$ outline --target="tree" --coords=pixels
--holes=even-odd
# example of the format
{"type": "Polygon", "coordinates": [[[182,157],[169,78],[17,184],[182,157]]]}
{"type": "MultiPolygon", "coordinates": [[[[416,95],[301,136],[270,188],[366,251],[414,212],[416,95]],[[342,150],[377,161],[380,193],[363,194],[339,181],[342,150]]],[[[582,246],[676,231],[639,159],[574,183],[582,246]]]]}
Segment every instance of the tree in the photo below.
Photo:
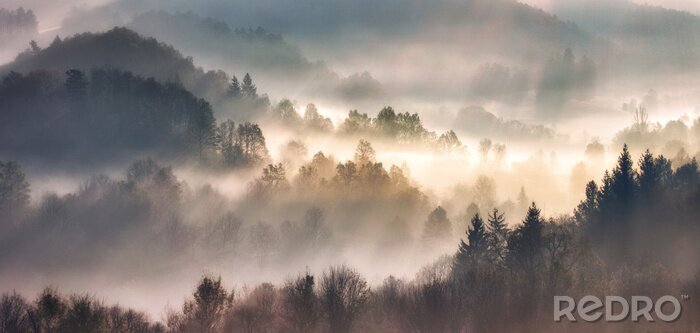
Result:
{"type": "Polygon", "coordinates": [[[87,79],[85,75],[82,71],[75,69],[70,69],[66,71],[66,79],[65,84],[66,90],[71,101],[76,103],[84,101],[87,94],[87,89],[88,83],[87,79]]]}
{"type": "Polygon", "coordinates": [[[671,167],[671,162],[662,156],[654,157],[647,149],[640,159],[639,162],[639,173],[638,177],[639,187],[639,192],[644,204],[650,204],[654,197],[657,197],[665,186],[672,180],[673,175],[673,171],[671,167]]]}
{"type": "Polygon", "coordinates": [[[215,134],[216,128],[216,121],[211,110],[209,103],[201,99],[199,99],[195,110],[193,110],[189,124],[189,132],[196,144],[200,162],[203,161],[204,153],[207,149],[215,147],[217,143],[217,138],[215,134]]]}
{"type": "Polygon", "coordinates": [[[0,159],[0,227],[5,223],[12,223],[27,206],[29,202],[29,198],[30,188],[23,172],[18,164],[12,161],[8,161],[4,162],[0,159]]]}
{"type": "Polygon", "coordinates": [[[68,307],[63,324],[63,328],[68,332],[84,333],[99,332],[106,329],[106,310],[101,302],[98,301],[92,296],[86,294],[82,295],[74,295],[70,297],[68,307]]]}
{"type": "Polygon", "coordinates": [[[17,293],[13,292],[12,294],[3,294],[0,299],[0,332],[5,333],[13,333],[28,332],[30,328],[29,325],[29,319],[27,315],[28,314],[29,306],[24,298],[17,293]]]}
{"type": "Polygon", "coordinates": [[[283,191],[288,190],[290,186],[288,181],[286,178],[286,171],[284,166],[281,162],[277,164],[270,164],[263,168],[263,173],[261,177],[255,179],[251,184],[250,193],[252,197],[266,199],[271,197],[283,191]]]}
{"type": "Polygon", "coordinates": [[[445,153],[459,153],[464,152],[465,148],[464,146],[457,136],[453,130],[449,130],[439,136],[437,144],[438,146],[438,151],[445,153]]]}
{"type": "Polygon", "coordinates": [[[494,181],[490,178],[484,175],[480,175],[477,179],[473,190],[473,194],[477,201],[480,208],[485,210],[489,210],[490,208],[494,207],[495,203],[496,187],[494,181]]]}
{"type": "Polygon", "coordinates": [[[507,242],[511,232],[505,221],[504,214],[499,212],[498,208],[493,208],[492,212],[488,215],[487,222],[487,229],[489,241],[489,245],[491,252],[495,255],[495,259],[499,261],[504,261],[507,253],[507,242]]]}
{"type": "Polygon", "coordinates": [[[282,315],[287,325],[292,332],[301,333],[306,333],[313,332],[318,324],[320,318],[319,301],[314,290],[315,286],[314,277],[308,273],[293,280],[288,280],[283,289],[283,300],[282,315]]]}
{"type": "Polygon", "coordinates": [[[375,151],[371,145],[371,143],[363,139],[358,142],[355,152],[354,158],[354,162],[361,167],[369,163],[375,163],[376,155],[375,151]]]}
{"type": "Polygon", "coordinates": [[[396,136],[399,142],[404,143],[410,143],[422,139],[426,131],[422,124],[420,117],[417,113],[411,114],[406,112],[404,113],[397,113],[395,122],[396,136]]]}
{"type": "Polygon", "coordinates": [[[479,143],[479,151],[481,158],[482,163],[484,163],[488,161],[488,155],[492,148],[493,144],[491,140],[487,138],[483,138],[479,143]]]}
{"type": "Polygon", "coordinates": [[[611,190],[614,197],[620,204],[620,209],[632,208],[627,204],[630,204],[634,198],[637,188],[636,177],[637,175],[634,169],[633,162],[627,145],[625,144],[622,152],[618,158],[617,166],[613,169],[612,176],[611,190]]]}
{"type": "Polygon", "coordinates": [[[397,122],[397,116],[392,107],[389,106],[385,107],[379,112],[375,121],[375,125],[378,131],[382,134],[389,137],[396,137],[398,131],[397,122]]]}
{"type": "Polygon", "coordinates": [[[183,309],[183,313],[197,332],[208,333],[218,332],[223,324],[223,315],[227,309],[231,306],[233,299],[233,294],[229,295],[222,285],[220,277],[216,278],[209,276],[203,276],[193,295],[195,299],[185,302],[183,309]]]}
{"type": "Polygon", "coordinates": [[[506,148],[505,144],[496,143],[493,147],[494,155],[494,159],[495,161],[497,166],[501,166],[505,161],[506,157],[506,148]]]}
{"type": "Polygon", "coordinates": [[[541,216],[541,212],[533,201],[527,212],[522,224],[515,229],[508,240],[508,254],[506,260],[508,265],[513,269],[521,271],[525,277],[532,279],[538,268],[541,263],[542,235],[544,227],[544,221],[541,216]]]}
{"type": "Polygon", "coordinates": [[[252,79],[248,72],[246,73],[244,77],[242,86],[241,87],[241,92],[244,97],[249,99],[254,100],[258,98],[257,89],[256,85],[254,84],[252,79]]]}
{"type": "Polygon", "coordinates": [[[318,111],[315,105],[310,103],[306,107],[303,119],[306,127],[312,130],[320,132],[328,132],[333,129],[333,125],[332,121],[328,118],[321,115],[318,111]]]}
{"type": "Polygon", "coordinates": [[[517,198],[517,203],[518,213],[520,214],[524,214],[527,210],[530,200],[525,190],[524,186],[521,186],[521,188],[517,198]]]}
{"type": "Polygon", "coordinates": [[[244,164],[242,160],[243,156],[242,155],[241,146],[236,145],[237,135],[235,123],[231,120],[224,121],[218,126],[216,135],[218,140],[219,150],[220,151],[223,166],[232,167],[244,164]]]}
{"type": "Polygon", "coordinates": [[[306,212],[304,217],[303,234],[305,243],[312,249],[316,249],[326,241],[330,233],[324,222],[325,218],[323,210],[317,207],[311,207],[306,212]]]}
{"type": "Polygon", "coordinates": [[[348,112],[348,116],[345,120],[341,126],[341,130],[345,133],[349,134],[360,133],[365,133],[369,132],[372,127],[372,121],[370,117],[365,113],[360,113],[356,110],[352,110],[348,112]]]}
{"type": "Polygon", "coordinates": [[[450,220],[447,217],[447,213],[445,209],[439,206],[429,214],[428,219],[425,223],[423,234],[424,239],[431,241],[442,241],[448,239],[452,233],[452,228],[450,220]]]}
{"type": "Polygon", "coordinates": [[[355,321],[369,300],[370,294],[370,290],[365,280],[355,271],[345,266],[332,267],[324,273],[320,286],[320,294],[322,307],[329,325],[329,332],[340,333],[349,333],[351,330],[355,321]]]}
{"type": "Polygon", "coordinates": [[[243,124],[239,124],[236,135],[235,146],[237,146],[236,151],[240,151],[241,156],[240,160],[244,163],[245,166],[253,166],[261,164],[269,159],[269,154],[267,149],[262,131],[258,125],[247,122],[243,124]]]}
{"type": "Polygon", "coordinates": [[[35,309],[36,309],[33,313],[34,326],[39,327],[40,332],[53,333],[59,332],[61,321],[62,320],[67,308],[65,301],[58,293],[55,289],[45,288],[39,296],[36,302],[35,309]]]}
{"type": "Polygon", "coordinates": [[[574,212],[574,216],[576,221],[590,228],[594,222],[595,215],[598,210],[598,187],[595,181],[591,181],[586,185],[585,194],[586,196],[584,200],[580,202],[574,212]]]}
{"type": "Polygon", "coordinates": [[[467,240],[466,244],[464,240],[460,240],[459,249],[455,257],[455,268],[458,272],[463,273],[470,271],[477,271],[481,265],[486,263],[490,260],[489,255],[489,241],[487,231],[480,215],[476,213],[471,220],[471,226],[466,230],[467,240]]]}
{"type": "Polygon", "coordinates": [[[231,80],[231,82],[229,86],[228,94],[231,98],[235,100],[239,99],[242,95],[242,89],[237,77],[234,75],[231,80]]]}
{"type": "Polygon", "coordinates": [[[292,127],[301,125],[303,123],[302,119],[296,110],[292,102],[288,99],[284,99],[278,103],[272,111],[272,113],[276,119],[284,123],[284,124],[292,127]]]}

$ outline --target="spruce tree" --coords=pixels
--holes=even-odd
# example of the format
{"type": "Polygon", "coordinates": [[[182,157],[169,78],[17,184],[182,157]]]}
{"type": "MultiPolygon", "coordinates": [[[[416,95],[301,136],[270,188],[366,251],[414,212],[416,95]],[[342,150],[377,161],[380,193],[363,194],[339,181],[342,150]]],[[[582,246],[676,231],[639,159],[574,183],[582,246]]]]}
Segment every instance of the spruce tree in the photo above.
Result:
{"type": "Polygon", "coordinates": [[[532,277],[536,272],[539,264],[540,252],[542,248],[542,237],[544,226],[544,221],[541,216],[541,212],[533,201],[527,212],[522,224],[512,233],[508,241],[508,245],[507,264],[513,269],[521,270],[528,276],[532,277]]]}
{"type": "Polygon", "coordinates": [[[507,251],[507,241],[510,231],[505,221],[504,214],[499,212],[498,208],[494,208],[487,218],[487,228],[489,239],[489,245],[494,255],[496,260],[504,260],[507,251]]]}
{"type": "Polygon", "coordinates": [[[253,81],[249,73],[246,73],[244,77],[242,86],[241,87],[241,91],[243,96],[250,99],[257,99],[258,97],[257,92],[257,88],[253,82],[253,81]]]}
{"type": "Polygon", "coordinates": [[[489,242],[487,232],[483,221],[480,215],[477,213],[471,220],[471,225],[467,230],[467,243],[461,240],[458,252],[455,258],[455,268],[462,272],[469,270],[473,270],[477,269],[479,265],[486,262],[488,258],[488,252],[489,242]]]}
{"type": "Polygon", "coordinates": [[[241,86],[236,76],[234,75],[229,86],[229,96],[234,99],[236,99],[240,98],[242,93],[241,86]]]}

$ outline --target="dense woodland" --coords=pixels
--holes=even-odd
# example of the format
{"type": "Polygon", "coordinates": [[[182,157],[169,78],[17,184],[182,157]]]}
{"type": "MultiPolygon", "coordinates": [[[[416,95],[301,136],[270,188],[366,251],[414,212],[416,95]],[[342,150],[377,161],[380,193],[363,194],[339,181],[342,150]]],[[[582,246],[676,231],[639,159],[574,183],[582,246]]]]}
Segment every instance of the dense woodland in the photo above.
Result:
{"type": "MultiPolygon", "coordinates": [[[[549,127],[503,118],[476,106],[462,108],[450,120],[450,130],[431,131],[419,114],[386,106],[365,113],[353,108],[336,124],[312,102],[302,108],[291,98],[270,99],[241,63],[258,70],[272,64],[298,64],[293,80],[310,78],[338,89],[336,98],[383,97],[380,84],[367,72],[342,79],[322,64],[308,61],[294,46],[264,29],[232,29],[225,23],[192,14],[149,11],[135,17],[129,26],[56,38],[44,48],[34,42],[12,62],[0,67],[0,278],[19,279],[32,275],[81,277],[107,283],[148,277],[159,284],[174,283],[180,273],[194,268],[201,277],[190,290],[179,290],[188,299],[167,309],[161,317],[103,300],[101,293],[69,293],[50,286],[36,295],[0,290],[0,333],[113,333],[334,332],[581,332],[656,331],[695,332],[700,325],[700,166],[692,154],[700,138],[700,119],[690,127],[680,120],[651,125],[643,106],[625,104],[622,109],[635,112],[635,124],[617,133],[611,146],[621,150],[613,168],[601,175],[590,173],[604,163],[605,147],[595,138],[586,145],[586,161],[573,166],[572,175],[587,180],[580,204],[565,214],[548,216],[541,209],[548,202],[530,200],[523,185],[516,200],[498,201],[494,177],[505,176],[504,168],[508,151],[503,140],[544,142],[565,141],[565,137],[549,127]],[[682,318],[674,323],[556,323],[551,320],[554,295],[686,296],[682,318]],[[385,163],[374,148],[386,146],[444,157],[465,157],[472,149],[479,158],[474,186],[456,185],[450,198],[441,197],[412,177],[411,165],[385,163]],[[170,45],[134,32],[156,31],[165,25],[172,29],[166,39],[203,49],[209,33],[219,41],[218,57],[241,57],[237,73],[203,69],[170,45]],[[59,193],[34,193],[27,171],[100,170],[73,189],[59,193]],[[352,157],[340,158],[334,150],[310,151],[304,140],[353,142],[352,157]],[[277,279],[273,282],[239,286],[218,275],[200,272],[199,267],[218,267],[238,278],[277,279]],[[280,132],[292,133],[275,155],[269,142],[280,132]],[[469,150],[458,135],[460,130],[481,139],[469,150]],[[418,273],[402,277],[390,270],[420,264],[418,273]],[[345,262],[352,257],[368,263],[361,269],[345,262]],[[260,50],[275,50],[266,58],[254,59],[260,50]],[[226,186],[240,189],[240,195],[221,192],[226,186]]],[[[472,97],[514,105],[534,94],[535,118],[554,120],[569,100],[583,100],[595,94],[599,69],[594,61],[568,48],[549,57],[540,77],[514,66],[491,63],[479,67],[469,87],[472,97]]],[[[573,42],[589,46],[603,43],[572,25],[526,6],[475,1],[484,5],[472,14],[496,15],[504,8],[517,8],[513,26],[557,27],[536,39],[573,42]]],[[[37,22],[32,10],[0,10],[0,36],[18,31],[36,32],[37,22]]],[[[514,179],[538,172],[532,187],[546,187],[555,175],[545,168],[543,151],[528,161],[512,164],[514,179]]],[[[643,105],[653,108],[659,97],[650,90],[643,105]]],[[[503,43],[498,49],[517,50],[523,45],[503,43]]],[[[476,23],[470,31],[482,31],[476,23]]]]}
{"type": "MultiPolygon", "coordinates": [[[[359,273],[346,266],[331,266],[316,276],[303,272],[283,285],[264,284],[231,291],[217,277],[205,276],[181,310],[173,310],[164,322],[155,324],[143,314],[104,304],[92,295],[62,295],[48,288],[33,303],[16,294],[4,294],[0,307],[4,332],[36,331],[183,332],[345,332],[374,331],[378,332],[535,331],[598,331],[612,329],[604,324],[576,325],[550,323],[551,301],[553,295],[689,295],[700,298],[697,261],[698,213],[700,174],[696,160],[673,169],[666,158],[646,153],[635,163],[625,146],[614,169],[598,184],[592,181],[586,188],[586,197],[571,215],[545,217],[533,202],[519,223],[508,223],[497,208],[474,212],[454,255],[443,256],[410,280],[388,277],[382,285],[370,286],[359,273]]],[[[229,212],[199,231],[166,218],[180,207],[186,191],[167,167],[161,167],[149,159],[132,164],[124,181],[97,177],[84,185],[78,193],[60,197],[46,197],[39,206],[28,204],[29,187],[17,163],[2,162],[2,206],[4,219],[3,260],[17,261],[14,265],[39,260],[58,266],[71,265],[59,258],[82,256],[81,263],[111,260],[97,253],[83,253],[94,242],[117,244],[127,240],[132,247],[142,241],[140,260],[191,260],[193,255],[215,258],[226,251],[246,251],[245,258],[271,264],[297,256],[334,251],[333,231],[338,228],[325,219],[322,208],[309,208],[300,224],[283,224],[277,235],[270,225],[248,225],[229,212]],[[25,246],[41,242],[43,251],[30,250],[25,246]],[[122,218],[127,213],[129,226],[107,217],[122,218]],[[162,254],[149,259],[144,250],[162,254]],[[91,219],[89,214],[99,214],[100,220],[91,219]],[[184,244],[194,247],[195,251],[184,249],[184,244]],[[113,231],[104,237],[104,227],[113,231]]],[[[318,154],[293,182],[286,179],[282,164],[266,166],[262,176],[250,185],[251,200],[275,200],[300,186],[315,186],[315,190],[335,195],[340,206],[361,200],[403,199],[407,179],[395,168],[388,175],[379,163],[374,165],[371,144],[360,142],[354,161],[334,166],[318,154]],[[307,176],[325,169],[331,178],[307,176]],[[377,185],[385,178],[387,188],[377,185]]],[[[408,244],[429,246],[452,241],[453,226],[442,206],[431,211],[420,237],[395,237],[402,221],[385,222],[394,235],[385,239],[387,254],[401,259],[408,244]]],[[[697,304],[684,302],[684,316],[672,326],[679,331],[687,330],[697,318],[697,304]]],[[[400,207],[415,207],[419,204],[403,202],[400,207]]]]}

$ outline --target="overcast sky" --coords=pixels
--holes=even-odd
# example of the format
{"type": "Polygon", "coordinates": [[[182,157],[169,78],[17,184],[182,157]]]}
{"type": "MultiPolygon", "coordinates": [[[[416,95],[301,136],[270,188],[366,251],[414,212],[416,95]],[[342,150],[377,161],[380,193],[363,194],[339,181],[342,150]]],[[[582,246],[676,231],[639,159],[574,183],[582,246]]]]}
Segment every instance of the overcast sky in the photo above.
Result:
{"type": "MultiPolygon", "coordinates": [[[[700,0],[629,0],[632,2],[640,4],[644,4],[662,6],[662,7],[680,10],[685,10],[696,14],[700,14],[700,0]]],[[[519,0],[521,2],[540,7],[546,10],[550,8],[552,3],[566,1],[592,1],[590,0],[519,0]]],[[[592,0],[596,2],[600,0],[592,0]]],[[[612,0],[605,0],[610,1],[612,0]]]]}

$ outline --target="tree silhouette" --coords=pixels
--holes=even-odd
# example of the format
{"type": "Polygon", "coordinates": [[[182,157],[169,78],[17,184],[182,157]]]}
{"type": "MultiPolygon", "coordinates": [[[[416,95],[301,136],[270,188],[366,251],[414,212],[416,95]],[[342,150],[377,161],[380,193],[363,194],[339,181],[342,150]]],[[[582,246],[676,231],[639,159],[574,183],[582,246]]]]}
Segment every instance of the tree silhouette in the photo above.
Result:
{"type": "Polygon", "coordinates": [[[512,268],[520,271],[526,276],[532,278],[537,271],[537,269],[541,263],[542,235],[544,227],[544,222],[541,216],[541,212],[533,201],[527,212],[522,224],[515,229],[508,241],[508,254],[506,258],[507,264],[512,268]]]}
{"type": "Polygon", "coordinates": [[[354,157],[354,162],[361,167],[369,163],[374,163],[376,159],[376,155],[375,151],[372,146],[371,143],[363,139],[358,142],[355,152],[354,157]]]}
{"type": "Polygon", "coordinates": [[[439,206],[429,214],[428,219],[425,223],[423,234],[424,239],[430,242],[437,242],[442,241],[447,239],[451,236],[452,232],[452,228],[450,220],[447,217],[447,213],[445,209],[439,206]]]}
{"type": "Polygon", "coordinates": [[[319,301],[315,292],[315,285],[314,276],[308,274],[308,273],[293,280],[287,281],[283,289],[283,316],[287,325],[292,332],[301,333],[306,333],[313,332],[317,326],[321,317],[319,301]]]}
{"type": "Polygon", "coordinates": [[[464,240],[460,240],[459,249],[455,257],[455,269],[460,272],[477,271],[481,265],[489,261],[489,238],[483,221],[478,213],[471,218],[471,226],[466,230],[467,240],[466,244],[464,240]]]}
{"type": "Polygon", "coordinates": [[[351,331],[356,319],[364,309],[370,297],[370,291],[365,280],[356,271],[344,266],[332,267],[324,274],[320,286],[320,294],[322,307],[328,323],[329,332],[347,333],[351,331]]]}
{"type": "Polygon", "coordinates": [[[228,93],[231,98],[235,100],[239,99],[242,95],[242,89],[237,77],[234,75],[231,80],[229,87],[228,93]]]}
{"type": "Polygon", "coordinates": [[[507,253],[507,244],[511,231],[505,221],[504,214],[499,212],[498,208],[494,208],[488,216],[487,221],[487,227],[490,251],[495,255],[495,260],[499,262],[505,261],[507,253]]]}
{"type": "Polygon", "coordinates": [[[258,98],[257,89],[256,85],[254,84],[252,79],[248,72],[246,73],[244,77],[242,86],[241,87],[241,92],[243,96],[249,99],[254,100],[258,98]]]}

